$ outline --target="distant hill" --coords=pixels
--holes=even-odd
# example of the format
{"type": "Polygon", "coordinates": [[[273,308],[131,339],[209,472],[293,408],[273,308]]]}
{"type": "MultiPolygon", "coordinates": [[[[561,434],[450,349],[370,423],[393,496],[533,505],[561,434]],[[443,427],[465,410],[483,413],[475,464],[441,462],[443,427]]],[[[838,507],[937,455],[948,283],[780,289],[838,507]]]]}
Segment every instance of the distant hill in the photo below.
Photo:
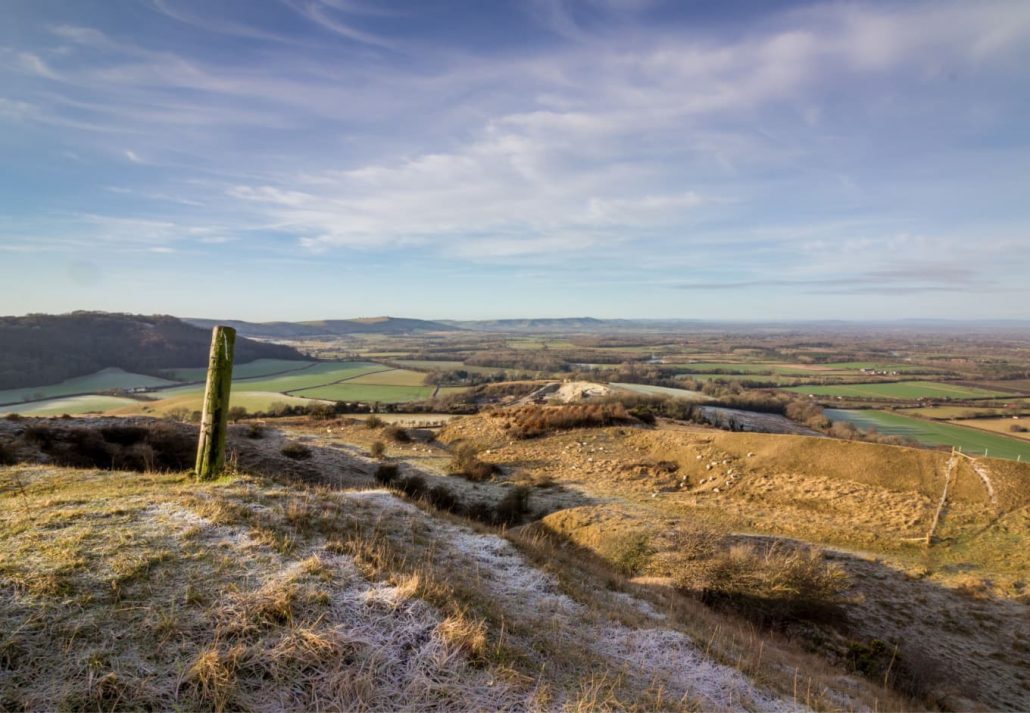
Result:
{"type": "MultiPolygon", "coordinates": [[[[21,317],[0,317],[0,390],[45,385],[115,367],[136,373],[153,374],[164,369],[182,367],[201,367],[206,366],[211,332],[170,316],[149,316],[92,312],[75,312],[62,315],[33,314],[21,317]]],[[[263,343],[241,338],[236,341],[235,361],[242,364],[259,358],[306,359],[301,353],[290,347],[263,343]]]]}
{"type": "Polygon", "coordinates": [[[268,339],[293,339],[324,336],[338,336],[350,334],[391,334],[393,335],[459,331],[460,327],[439,322],[416,319],[383,316],[381,317],[295,322],[271,322],[257,323],[232,320],[215,320],[188,318],[183,320],[193,325],[206,328],[219,324],[231,325],[243,336],[268,339]]]}
{"type": "Polygon", "coordinates": [[[535,318],[459,321],[445,320],[444,323],[452,326],[479,331],[520,332],[571,332],[596,331],[608,325],[611,321],[587,317],[577,317],[573,318],[535,318]]]}

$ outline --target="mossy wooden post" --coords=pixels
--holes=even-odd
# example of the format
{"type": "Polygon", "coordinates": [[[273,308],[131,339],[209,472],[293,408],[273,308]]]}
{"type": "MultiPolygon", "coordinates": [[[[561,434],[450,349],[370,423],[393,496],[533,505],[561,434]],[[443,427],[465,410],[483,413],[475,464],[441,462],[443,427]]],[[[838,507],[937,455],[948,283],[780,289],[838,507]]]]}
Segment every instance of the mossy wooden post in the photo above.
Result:
{"type": "Polygon", "coordinates": [[[212,331],[212,337],[195,472],[198,479],[208,479],[218,476],[223,469],[231,385],[234,345],[236,333],[235,329],[224,326],[215,326],[212,331]]]}

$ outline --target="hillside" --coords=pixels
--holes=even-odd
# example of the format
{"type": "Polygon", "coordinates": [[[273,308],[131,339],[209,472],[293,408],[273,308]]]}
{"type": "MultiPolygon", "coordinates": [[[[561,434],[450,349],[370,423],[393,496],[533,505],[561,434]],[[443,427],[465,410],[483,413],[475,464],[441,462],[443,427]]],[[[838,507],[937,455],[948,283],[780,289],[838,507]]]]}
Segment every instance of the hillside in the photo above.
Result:
{"type": "Polygon", "coordinates": [[[652,428],[625,423],[520,436],[508,422],[526,408],[455,419],[437,434],[410,428],[405,440],[364,421],[289,419],[231,427],[229,449],[239,471],[224,481],[199,486],[177,473],[191,462],[196,435],[190,426],[139,419],[0,419],[0,456],[26,463],[7,469],[1,482],[0,577],[12,585],[1,612],[18,635],[14,650],[17,701],[59,708],[103,678],[134,707],[245,707],[273,695],[286,707],[326,707],[340,689],[373,707],[395,705],[398,685],[419,701],[415,708],[451,707],[464,684],[476,687],[473,709],[775,709],[797,705],[834,710],[1024,710],[1030,702],[1030,620],[1025,578],[1030,563],[1030,465],[901,447],[798,436],[727,432],[663,422],[652,428]],[[141,633],[112,639],[91,678],[70,662],[40,653],[49,637],[72,636],[84,615],[105,623],[72,650],[85,656],[109,639],[109,626],[141,633]],[[369,629],[396,631],[397,617],[418,627],[417,643],[393,649],[385,662],[345,643],[369,629]],[[454,474],[455,455],[472,447],[489,466],[485,478],[454,474]],[[430,649],[448,662],[426,674],[445,688],[421,687],[410,674],[430,649]],[[360,691],[321,684],[357,675],[349,667],[376,671],[360,691]],[[150,633],[178,644],[156,652],[146,635],[150,633]],[[187,671],[189,686],[172,687],[170,670],[187,671]],[[91,470],[96,467],[148,470],[149,476],[91,470]],[[377,442],[385,447],[384,461],[367,457],[377,442]],[[486,693],[476,683],[483,672],[495,685],[486,693]],[[366,608],[336,608],[340,601],[366,601],[366,608]],[[178,601],[175,617],[160,617],[170,600],[178,601]],[[55,699],[54,676],[70,682],[55,699]],[[390,606],[376,608],[386,590],[390,606]]]}
{"type": "Polygon", "coordinates": [[[235,320],[216,320],[193,318],[183,320],[195,326],[209,328],[217,324],[222,324],[234,327],[242,336],[267,339],[299,339],[321,337],[342,336],[352,334],[379,334],[396,335],[459,331],[458,327],[438,322],[416,319],[387,317],[345,319],[339,320],[320,320],[297,322],[271,322],[257,323],[235,320]]]}
{"type": "MultiPolygon", "coordinates": [[[[45,463],[3,468],[0,495],[0,633],[2,705],[5,709],[362,710],[700,710],[899,709],[903,702],[874,684],[841,674],[777,636],[759,637],[752,628],[684,600],[647,591],[524,528],[497,529],[443,512],[396,489],[374,489],[376,463],[329,439],[324,423],[314,430],[267,431],[256,440],[240,427],[229,438],[242,470],[216,482],[196,484],[185,473],[71,469],[45,463]],[[287,443],[305,443],[310,455],[298,463],[280,454],[287,443]]],[[[148,444],[161,467],[175,467],[196,435],[185,426],[109,419],[92,423],[93,442],[126,458],[148,444]]],[[[32,449],[45,429],[51,454],[84,455],[75,445],[91,425],[41,421],[0,423],[0,436],[36,435],[22,447],[32,449]]],[[[403,464],[406,476],[435,477],[412,462],[403,464]]],[[[413,444],[405,451],[413,457],[437,447],[413,444]]],[[[512,490],[508,485],[486,486],[487,497],[512,490]]],[[[128,457],[118,467],[154,468],[128,457]]]]}
{"type": "Polygon", "coordinates": [[[1030,565],[1030,470],[1028,464],[895,446],[788,435],[737,433],[665,423],[654,429],[619,426],[557,431],[522,440],[505,410],[455,421],[444,427],[439,439],[453,447],[470,444],[514,481],[565,494],[553,500],[539,526],[661,590],[692,592],[712,605],[775,622],[783,618],[785,603],[777,600],[777,586],[790,591],[797,585],[776,579],[799,568],[806,572],[808,552],[820,553],[850,577],[851,586],[837,613],[815,599],[801,607],[815,618],[799,623],[795,602],[788,610],[787,629],[832,661],[855,666],[874,677],[896,676],[895,687],[934,701],[945,709],[1026,710],[1030,702],[1030,602],[1026,580],[1030,565]]]}
{"type": "MultiPolygon", "coordinates": [[[[154,374],[162,369],[206,366],[210,343],[210,331],[169,316],[151,316],[90,312],[76,312],[62,315],[29,315],[21,317],[0,317],[0,390],[51,384],[115,367],[133,373],[154,374]]],[[[306,358],[291,347],[262,343],[243,338],[237,340],[235,358],[238,364],[263,358],[300,360],[306,358]]]]}

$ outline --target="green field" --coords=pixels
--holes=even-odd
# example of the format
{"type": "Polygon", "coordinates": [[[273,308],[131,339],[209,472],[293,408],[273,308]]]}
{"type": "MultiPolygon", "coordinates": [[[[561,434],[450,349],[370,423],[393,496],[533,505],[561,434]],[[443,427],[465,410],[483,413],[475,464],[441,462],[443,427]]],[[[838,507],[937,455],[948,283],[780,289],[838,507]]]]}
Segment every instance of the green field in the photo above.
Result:
{"type": "Polygon", "coordinates": [[[0,414],[17,413],[28,416],[50,416],[67,414],[71,415],[93,413],[100,413],[119,408],[132,407],[138,404],[148,403],[127,398],[101,395],[87,395],[43,400],[21,405],[17,404],[4,407],[0,407],[0,414]]]}
{"type": "Polygon", "coordinates": [[[687,370],[698,373],[710,373],[715,371],[730,372],[735,372],[747,374],[770,372],[774,371],[773,365],[768,364],[746,363],[722,362],[688,362],[678,363],[666,363],[665,366],[680,369],[687,370]]]}
{"type": "Polygon", "coordinates": [[[675,378],[680,379],[689,379],[701,382],[710,381],[721,380],[729,382],[736,381],[756,381],[764,383],[769,383],[789,385],[798,383],[799,378],[783,375],[745,374],[740,375],[728,374],[677,374],[675,378]]]}
{"type": "Polygon", "coordinates": [[[668,387],[649,385],[626,383],[613,383],[608,386],[640,394],[666,396],[701,401],[710,398],[698,392],[689,390],[668,387]]]}
{"type": "Polygon", "coordinates": [[[838,362],[821,364],[821,366],[833,369],[853,370],[870,369],[878,371],[895,371],[899,372],[914,371],[940,371],[926,367],[910,364],[887,363],[875,362],[864,362],[854,361],[852,362],[838,362]]]}
{"type": "Polygon", "coordinates": [[[902,382],[868,383],[832,385],[810,385],[785,388],[786,391],[819,396],[838,396],[871,399],[916,399],[927,398],[974,399],[1004,396],[1004,393],[949,383],[918,381],[904,381],[902,382]]]}
{"type": "Polygon", "coordinates": [[[983,455],[986,451],[989,456],[1014,460],[1030,460],[1030,443],[999,435],[955,425],[918,419],[878,410],[853,410],[827,409],[823,413],[833,421],[845,421],[865,430],[873,428],[882,433],[907,437],[925,445],[937,446],[941,445],[961,448],[964,452],[973,455],[983,455]]]}
{"type": "MultiPolygon", "coordinates": [[[[113,408],[108,412],[114,415],[166,415],[173,411],[184,409],[191,412],[201,410],[203,399],[203,387],[194,385],[187,390],[175,390],[179,393],[157,401],[133,401],[129,404],[113,408]]],[[[230,407],[243,407],[248,413],[265,412],[270,410],[273,404],[284,403],[293,406],[305,406],[317,402],[311,399],[299,398],[273,392],[257,392],[246,391],[232,393],[230,397],[230,407]]]]}
{"type": "MultiPolygon", "coordinates": [[[[241,380],[233,379],[232,393],[253,392],[277,392],[282,393],[330,385],[342,380],[352,379],[377,372],[397,371],[384,366],[368,362],[324,362],[298,371],[266,377],[248,378],[241,380]]],[[[155,394],[162,398],[166,398],[188,394],[203,390],[203,386],[197,383],[163,389],[155,394]]]]}
{"type": "Polygon", "coordinates": [[[111,390],[144,387],[148,388],[173,384],[174,382],[164,379],[146,375],[130,373],[118,368],[110,368],[88,375],[69,379],[54,385],[0,391],[0,404],[15,403],[53,398],[78,394],[88,394],[111,390]]]}
{"type": "Polygon", "coordinates": [[[324,386],[378,371],[387,371],[388,367],[369,362],[324,362],[299,371],[265,378],[248,379],[240,381],[234,379],[233,391],[241,391],[292,392],[319,386],[324,386]]]}
{"type": "Polygon", "coordinates": [[[367,384],[397,386],[425,386],[426,373],[401,369],[390,369],[390,370],[374,372],[351,379],[346,383],[359,384],[367,384]]]}
{"type": "Polygon", "coordinates": [[[406,386],[346,383],[317,387],[294,392],[293,395],[309,398],[353,402],[365,402],[398,403],[422,400],[430,398],[436,389],[432,386],[406,386]]]}
{"type": "MultiPolygon", "coordinates": [[[[233,379],[239,379],[252,378],[273,375],[281,372],[293,371],[313,365],[317,362],[270,359],[259,359],[252,362],[241,364],[234,364],[233,369],[233,379]]],[[[167,374],[168,378],[182,382],[198,382],[206,380],[207,368],[189,368],[168,370],[167,374]]]]}
{"type": "Polygon", "coordinates": [[[469,366],[460,361],[436,360],[391,360],[391,363],[397,364],[404,367],[426,371],[427,370],[445,371],[464,370],[470,373],[487,374],[491,374],[504,371],[504,369],[497,367],[475,366],[469,366]]]}

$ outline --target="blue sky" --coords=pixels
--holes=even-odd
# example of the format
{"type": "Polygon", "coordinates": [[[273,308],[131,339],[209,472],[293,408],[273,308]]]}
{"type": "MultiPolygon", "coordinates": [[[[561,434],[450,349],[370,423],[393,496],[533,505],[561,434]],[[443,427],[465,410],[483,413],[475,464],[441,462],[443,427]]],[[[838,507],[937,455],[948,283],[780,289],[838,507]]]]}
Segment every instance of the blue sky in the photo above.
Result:
{"type": "Polygon", "coordinates": [[[782,3],[747,1],[570,0],[373,2],[369,0],[7,0],[0,40],[0,314],[91,309],[261,320],[331,318],[385,314],[430,318],[566,316],[756,319],[1027,318],[1030,302],[1030,2],[782,3]]]}

